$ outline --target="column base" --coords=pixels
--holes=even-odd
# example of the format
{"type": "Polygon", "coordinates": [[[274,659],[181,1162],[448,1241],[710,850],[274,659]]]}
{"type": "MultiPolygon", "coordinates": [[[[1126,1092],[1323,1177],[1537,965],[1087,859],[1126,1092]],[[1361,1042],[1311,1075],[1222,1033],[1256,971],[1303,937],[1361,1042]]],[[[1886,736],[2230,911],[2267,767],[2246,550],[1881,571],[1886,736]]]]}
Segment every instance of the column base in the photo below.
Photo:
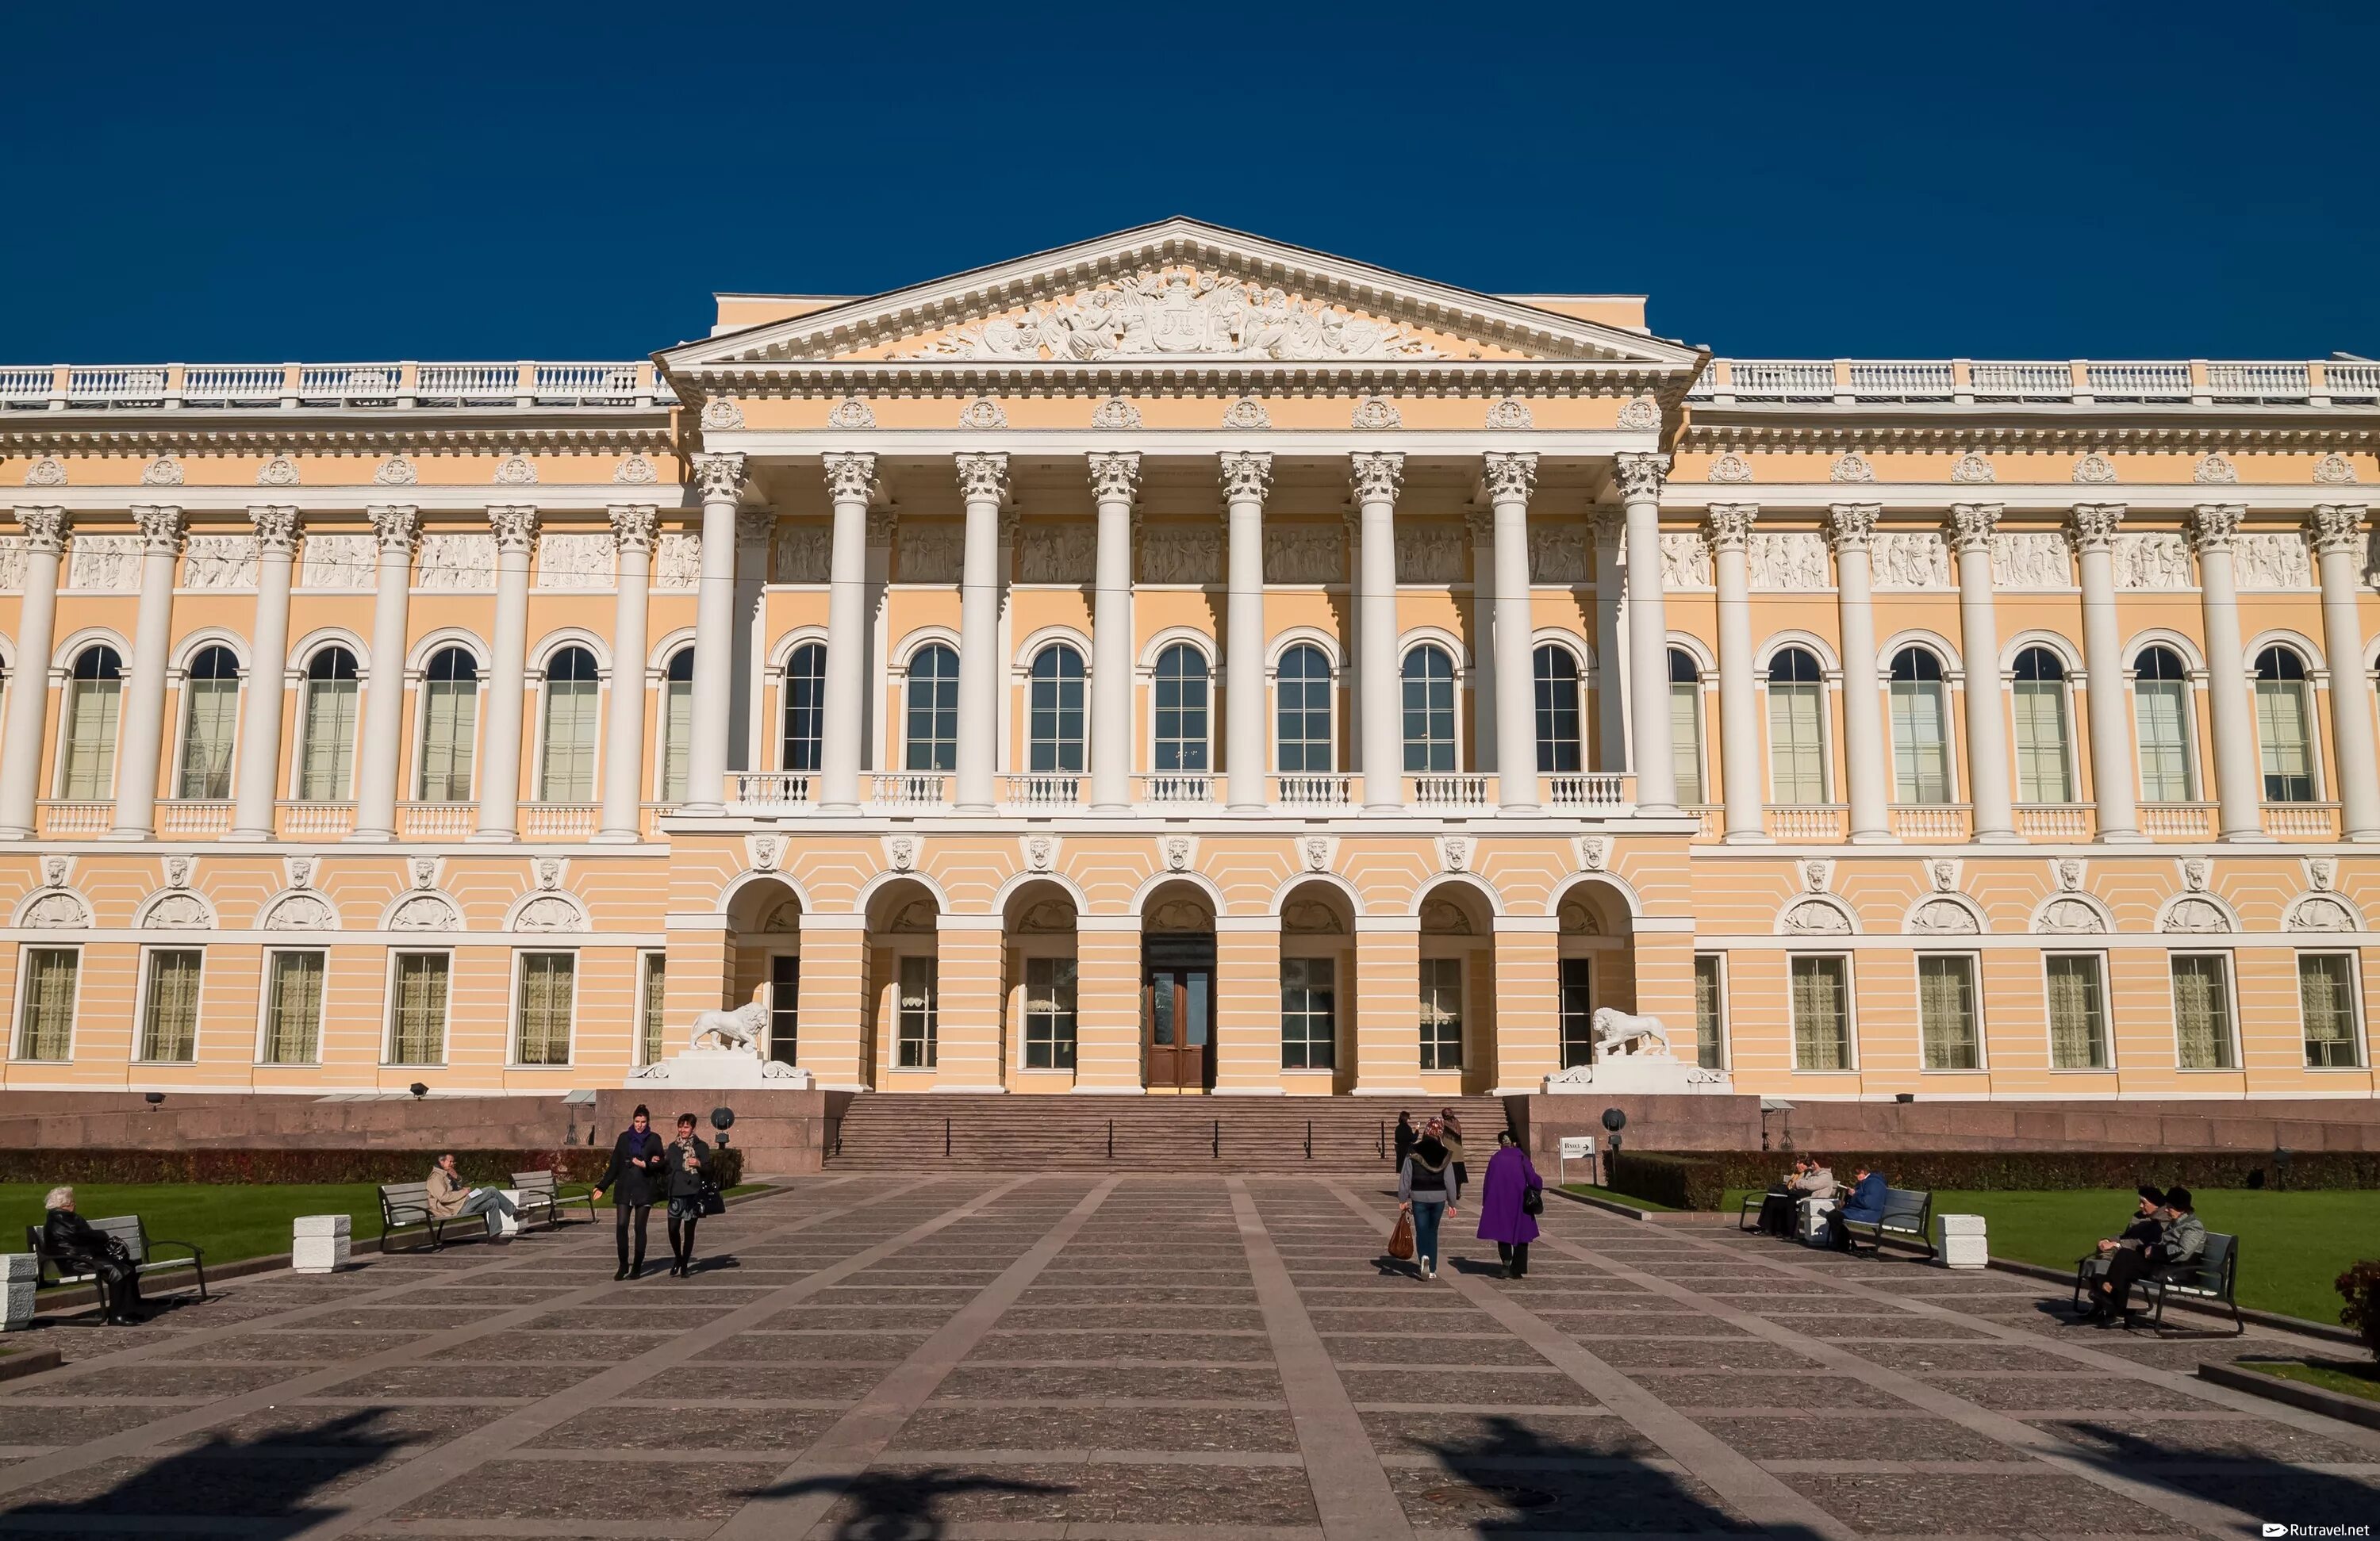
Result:
{"type": "Polygon", "coordinates": [[[119,827],[110,829],[98,838],[111,842],[132,842],[154,839],[154,830],[150,828],[119,827]]]}
{"type": "Polygon", "coordinates": [[[2152,843],[2149,837],[2136,829],[2129,830],[2103,830],[2097,837],[2097,843],[2110,844],[2143,844],[2152,843]]]}
{"type": "Polygon", "coordinates": [[[1876,845],[1898,844],[1902,843],[1900,837],[1888,831],[1854,831],[1848,837],[1848,843],[1864,845],[1876,845]]]}
{"type": "Polygon", "coordinates": [[[953,805],[953,811],[957,814],[972,816],[990,816],[998,810],[996,805],[990,802],[962,802],[953,805]]]}
{"type": "Polygon", "coordinates": [[[516,831],[506,830],[476,830],[465,838],[467,843],[518,843],[519,837],[516,831]]]}
{"type": "Polygon", "coordinates": [[[642,841],[641,831],[624,830],[602,830],[589,837],[589,843],[595,844],[630,844],[638,843],[642,841]]]}
{"type": "Polygon", "coordinates": [[[2217,837],[2218,843],[2228,844],[2272,844],[2277,843],[2274,837],[2260,828],[2252,830],[2219,831],[2217,837]]]}
{"type": "Polygon", "coordinates": [[[344,839],[344,843],[394,843],[396,838],[394,830],[358,829],[350,831],[344,839]]]}
{"type": "Polygon", "coordinates": [[[1755,830],[1740,831],[1730,829],[1721,836],[1721,843],[1740,845],[1776,844],[1775,839],[1764,831],[1755,830]]]}
{"type": "Polygon", "coordinates": [[[819,804],[816,810],[819,814],[830,816],[856,816],[860,811],[860,805],[856,801],[837,801],[819,804]]]}
{"type": "MultiPolygon", "coordinates": [[[[268,843],[275,838],[274,831],[270,830],[235,829],[219,837],[220,843],[268,843]]],[[[5,834],[0,834],[0,838],[5,838],[5,834]]]]}
{"type": "Polygon", "coordinates": [[[1984,844],[2012,844],[2021,845],[2029,843],[2025,837],[2011,830],[2004,831],[1978,831],[1972,835],[1973,843],[1984,844]]]}
{"type": "Polygon", "coordinates": [[[1517,818],[1540,818],[1546,816],[1547,810],[1540,804],[1534,802],[1521,803],[1506,803],[1500,806],[1500,817],[1517,818]]]}
{"type": "Polygon", "coordinates": [[[2362,844],[2371,843],[2380,843],[2380,830],[2357,830],[2345,831],[2340,838],[2345,843],[2362,844]]]}
{"type": "Polygon", "coordinates": [[[0,841],[29,841],[36,838],[36,831],[31,828],[9,827],[0,829],[0,841]]]}
{"type": "Polygon", "coordinates": [[[676,809],[676,814],[702,817],[723,817],[726,811],[725,806],[722,802],[682,803],[676,809]]]}
{"type": "Polygon", "coordinates": [[[1386,803],[1366,803],[1362,806],[1362,815],[1368,817],[1401,817],[1408,811],[1405,804],[1401,801],[1386,803]]]}

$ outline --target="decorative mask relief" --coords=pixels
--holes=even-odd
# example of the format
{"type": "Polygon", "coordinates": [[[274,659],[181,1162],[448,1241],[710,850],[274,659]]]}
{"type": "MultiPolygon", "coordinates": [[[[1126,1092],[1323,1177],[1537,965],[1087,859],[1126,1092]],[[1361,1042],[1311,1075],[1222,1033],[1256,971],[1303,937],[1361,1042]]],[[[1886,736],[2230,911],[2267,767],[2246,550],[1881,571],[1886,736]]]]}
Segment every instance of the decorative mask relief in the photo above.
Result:
{"type": "Polygon", "coordinates": [[[1683,531],[1663,531],[1659,540],[1665,589],[1707,589],[1713,585],[1711,563],[1707,545],[1702,534],[1683,531]]]}
{"type": "Polygon", "coordinates": [[[1016,555],[1018,581],[1026,583],[1085,584],[1094,580],[1097,556],[1097,530],[1088,523],[1038,523],[1022,527],[1016,555]]]}
{"type": "Polygon", "coordinates": [[[1253,397],[1244,396],[1235,399],[1226,409],[1221,419],[1223,427],[1238,429],[1265,429],[1270,426],[1269,413],[1261,402],[1253,397]]]}
{"type": "Polygon", "coordinates": [[[921,856],[921,843],[917,837],[907,835],[886,836],[885,848],[888,867],[895,872],[915,872],[921,856]]]}
{"type": "Polygon", "coordinates": [[[491,590],[495,587],[496,542],[492,533],[463,532],[439,532],[422,536],[415,584],[425,590],[491,590]]]}
{"type": "Polygon", "coordinates": [[[1935,531],[1881,530],[1874,536],[1872,550],[1873,584],[1878,589],[1912,590],[1948,589],[1952,586],[1948,548],[1939,533],[1935,531]]]}
{"type": "Polygon", "coordinates": [[[1782,929],[1789,934],[1812,935],[1848,935],[1852,928],[1848,918],[1837,905],[1821,899],[1805,899],[1791,905],[1782,916],[1782,929]]]}
{"type": "Polygon", "coordinates": [[[2006,531],[1995,533],[1990,545],[1995,588],[2021,589],[2062,589],[2072,586],[2072,573],[2064,537],[2048,531],[2006,531]]]}
{"type": "Polygon", "coordinates": [[[899,528],[897,554],[899,581],[914,583],[955,583],[960,579],[963,558],[963,532],[957,525],[903,522],[899,528]]]}
{"type": "Polygon", "coordinates": [[[187,542],[182,579],[184,588],[195,590],[252,590],[257,587],[260,556],[258,540],[254,535],[192,535],[187,542]]]}
{"type": "Polygon", "coordinates": [[[2234,550],[2234,569],[2238,587],[2242,589],[2274,590],[2310,589],[2315,587],[2311,557],[2304,536],[2295,531],[2245,533],[2238,538],[2234,550]]]}
{"type": "Polygon", "coordinates": [[[1472,854],[1472,843],[1466,836],[1445,836],[1439,841],[1441,864],[1444,869],[1450,872],[1462,872],[1468,869],[1472,854]]]}
{"type": "Polygon", "coordinates": [[[1954,483],[1970,484],[1990,483],[1996,481],[1996,471],[1990,460],[1980,453],[1969,452],[1961,455],[1951,467],[1950,479],[1954,483]]]}
{"type": "Polygon", "coordinates": [[[746,419],[738,403],[730,398],[715,397],[705,403],[700,414],[700,424],[704,429],[723,431],[741,429],[746,425],[746,419]]]}
{"type": "Polygon", "coordinates": [[[1911,914],[1907,928],[1911,931],[1942,934],[1977,934],[1982,930],[1974,916],[1966,906],[1948,898],[1936,898],[1922,903],[1911,914]]]}
{"type": "Polygon", "coordinates": [[[302,548],[298,587],[311,591],[368,592],[375,587],[376,543],[373,537],[365,533],[308,534],[302,548]]]}
{"type": "Polygon", "coordinates": [[[615,586],[614,539],[609,533],[569,532],[540,534],[537,557],[537,588],[558,589],[610,589],[615,586]]]}
{"type": "Polygon", "coordinates": [[[1321,872],[1330,869],[1336,843],[1331,837],[1319,835],[1304,836],[1299,843],[1299,851],[1305,869],[1310,872],[1321,872]]]}
{"type": "Polygon", "coordinates": [[[1177,873],[1189,871],[1194,862],[1196,850],[1196,837],[1185,835],[1170,835],[1160,839],[1158,851],[1165,870],[1177,873]]]}
{"type": "Polygon", "coordinates": [[[1038,873],[1049,873],[1054,870],[1060,849],[1059,837],[1046,834],[1034,834],[1021,838],[1020,848],[1026,870],[1038,873]]]}
{"type": "Polygon", "coordinates": [[[1399,525],[1395,531],[1397,579],[1402,584],[1461,583],[1467,576],[1465,531],[1458,526],[1445,524],[1399,525]]]}
{"type": "Polygon", "coordinates": [[[1592,872],[1607,871],[1612,841],[1607,836],[1595,835],[1579,837],[1577,843],[1579,864],[1582,870],[1592,872]]]}
{"type": "Polygon", "coordinates": [[[658,536],[651,569],[652,587],[659,590],[693,590],[698,586],[700,568],[700,542],[698,535],[683,531],[665,531],[658,536]]]}
{"type": "Polygon", "coordinates": [[[1812,857],[1803,859],[1797,866],[1806,892],[1814,894],[1826,893],[1828,890],[1835,864],[1831,859],[1812,857]]]}
{"type": "Polygon", "coordinates": [[[785,584],[825,584],[830,578],[832,529],[826,522],[804,522],[782,524],[774,531],[770,558],[771,581],[785,584]]]}
{"type": "Polygon", "coordinates": [[[1160,584],[1210,584],[1218,581],[1220,555],[1220,531],[1210,526],[1149,525],[1143,528],[1138,544],[1140,581],[1160,584]]]}
{"type": "Polygon", "coordinates": [[[1575,585],[1591,581],[1592,574],[1585,526],[1577,524],[1531,527],[1528,534],[1531,583],[1551,585],[1575,585]]]}
{"type": "Polygon", "coordinates": [[[1342,582],[1347,578],[1344,530],[1336,525],[1268,525],[1265,528],[1265,564],[1268,582],[1328,584],[1342,582]]]}
{"type": "Polygon", "coordinates": [[[1807,591],[1828,588],[1831,583],[1825,538],[1814,531],[1756,532],[1749,536],[1748,558],[1752,588],[1759,590],[1807,591]]]}
{"type": "Polygon", "coordinates": [[[1439,357],[1436,349],[1395,325],[1208,270],[1185,266],[1149,269],[1065,298],[1037,302],[1014,314],[966,326],[911,356],[1081,362],[1130,357],[1216,356],[1291,360],[1439,357]]]}
{"type": "Polygon", "coordinates": [[[2096,907],[2082,898],[2067,895],[2054,899],[2043,907],[2036,920],[2035,929],[2042,933],[2073,935],[2104,933],[2107,928],[2104,917],[2096,907]]]}
{"type": "Polygon", "coordinates": [[[2238,482],[2238,473],[2232,462],[2221,454],[2208,454],[2199,461],[2193,471],[2193,482],[2204,485],[2232,485],[2238,482]]]}
{"type": "Polygon", "coordinates": [[[283,897],[267,911],[262,923],[263,928],[270,930],[325,930],[336,928],[336,916],[331,906],[322,898],[310,892],[293,892],[283,897]]]}
{"type": "Polygon", "coordinates": [[[2116,534],[2111,551],[2116,587],[2120,589],[2159,590],[2190,588],[2194,583],[2188,547],[2181,534],[2172,531],[2128,531],[2116,534]]]}

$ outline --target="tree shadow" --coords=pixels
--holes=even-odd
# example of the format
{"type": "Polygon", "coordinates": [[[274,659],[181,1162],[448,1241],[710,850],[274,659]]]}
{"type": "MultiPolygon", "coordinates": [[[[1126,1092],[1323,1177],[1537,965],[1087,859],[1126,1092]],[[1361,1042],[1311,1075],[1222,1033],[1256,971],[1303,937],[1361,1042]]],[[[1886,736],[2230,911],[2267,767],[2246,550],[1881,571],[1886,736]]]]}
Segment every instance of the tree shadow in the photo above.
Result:
{"type": "Polygon", "coordinates": [[[824,1475],[744,1492],[745,1499],[795,1499],[820,1492],[837,1499],[829,1515],[840,1512],[831,1530],[808,1532],[844,1541],[927,1541],[944,1535],[953,1523],[976,1524],[974,1516],[964,1520],[940,1512],[946,1500],[965,1494],[1044,1495],[1070,1493],[1075,1489],[1061,1486],[936,1467],[917,1471],[864,1471],[855,1478],[824,1475]]]}
{"type": "MultiPolygon", "coordinates": [[[[1416,1444],[1438,1459],[1445,1481],[1429,1473],[1418,1491],[1404,1497],[1417,1528],[1447,1527],[1473,1535],[1511,1535],[1568,1533],[1741,1534],[1762,1532],[1764,1527],[1725,1511],[1623,1445],[1601,1450],[1548,1437],[1514,1415],[1489,1416],[1477,1438],[1416,1444]]],[[[1764,1532],[1789,1541],[1816,1541],[1815,1533],[1800,1527],[1770,1527],[1764,1532]]]]}
{"type": "MultiPolygon", "coordinates": [[[[2380,1509],[2380,1483],[2264,1454],[2243,1455],[2216,1444],[2202,1425],[2181,1420],[2161,1420],[2156,1438],[2084,1418],[2061,1419],[2054,1428],[2091,1464],[2135,1480],[2148,1479],[2237,1512],[2251,1521],[2308,1526],[2368,1526],[2380,1509]],[[2192,1470],[2160,1470],[2180,1465],[2192,1470]]],[[[2354,1441],[2358,1434],[2343,1424],[2339,1443],[2354,1441]]]]}

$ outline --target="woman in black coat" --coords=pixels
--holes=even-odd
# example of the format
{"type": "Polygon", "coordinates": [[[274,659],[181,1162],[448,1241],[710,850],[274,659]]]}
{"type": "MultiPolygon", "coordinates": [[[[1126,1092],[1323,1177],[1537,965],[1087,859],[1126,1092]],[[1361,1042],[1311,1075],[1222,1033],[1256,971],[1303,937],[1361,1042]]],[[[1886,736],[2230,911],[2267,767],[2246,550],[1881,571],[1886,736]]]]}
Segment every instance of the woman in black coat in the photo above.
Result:
{"type": "Polygon", "coordinates": [[[103,1293],[103,1319],[107,1325],[128,1326],[145,1320],[137,1268],[123,1243],[91,1226],[76,1212],[73,1188],[60,1185],[46,1195],[42,1248],[69,1270],[96,1274],[103,1293]]]}
{"type": "Polygon", "coordinates": [[[664,1152],[663,1175],[667,1195],[667,1228],[674,1256],[671,1275],[683,1278],[690,1274],[697,1226],[704,1212],[705,1194],[712,1180],[709,1166],[710,1147],[697,1136],[695,1115],[684,1112],[676,1119],[676,1138],[664,1152]]]}
{"type": "Polygon", "coordinates": [[[649,1110],[640,1103],[635,1110],[630,1127],[616,1139],[609,1167],[594,1187],[593,1197],[599,1202],[607,1191],[613,1195],[618,1267],[614,1280],[625,1280],[640,1275],[647,1246],[647,1232],[650,1207],[663,1189],[663,1146],[658,1135],[651,1130],[649,1110]],[[630,1247],[630,1230],[634,1229],[633,1261],[630,1247]]]}

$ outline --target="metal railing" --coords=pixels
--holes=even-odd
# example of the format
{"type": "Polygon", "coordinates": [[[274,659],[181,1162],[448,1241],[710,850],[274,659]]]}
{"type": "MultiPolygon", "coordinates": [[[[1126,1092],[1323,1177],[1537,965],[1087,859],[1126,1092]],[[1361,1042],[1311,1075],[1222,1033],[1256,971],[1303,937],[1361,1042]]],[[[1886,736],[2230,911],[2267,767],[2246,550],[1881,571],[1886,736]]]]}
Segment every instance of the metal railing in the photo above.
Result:
{"type": "Polygon", "coordinates": [[[0,366],[0,409],[164,409],[414,407],[647,406],[675,404],[675,395],[650,361],[582,361],[425,362],[395,360],[346,363],[261,363],[0,366]]]}

